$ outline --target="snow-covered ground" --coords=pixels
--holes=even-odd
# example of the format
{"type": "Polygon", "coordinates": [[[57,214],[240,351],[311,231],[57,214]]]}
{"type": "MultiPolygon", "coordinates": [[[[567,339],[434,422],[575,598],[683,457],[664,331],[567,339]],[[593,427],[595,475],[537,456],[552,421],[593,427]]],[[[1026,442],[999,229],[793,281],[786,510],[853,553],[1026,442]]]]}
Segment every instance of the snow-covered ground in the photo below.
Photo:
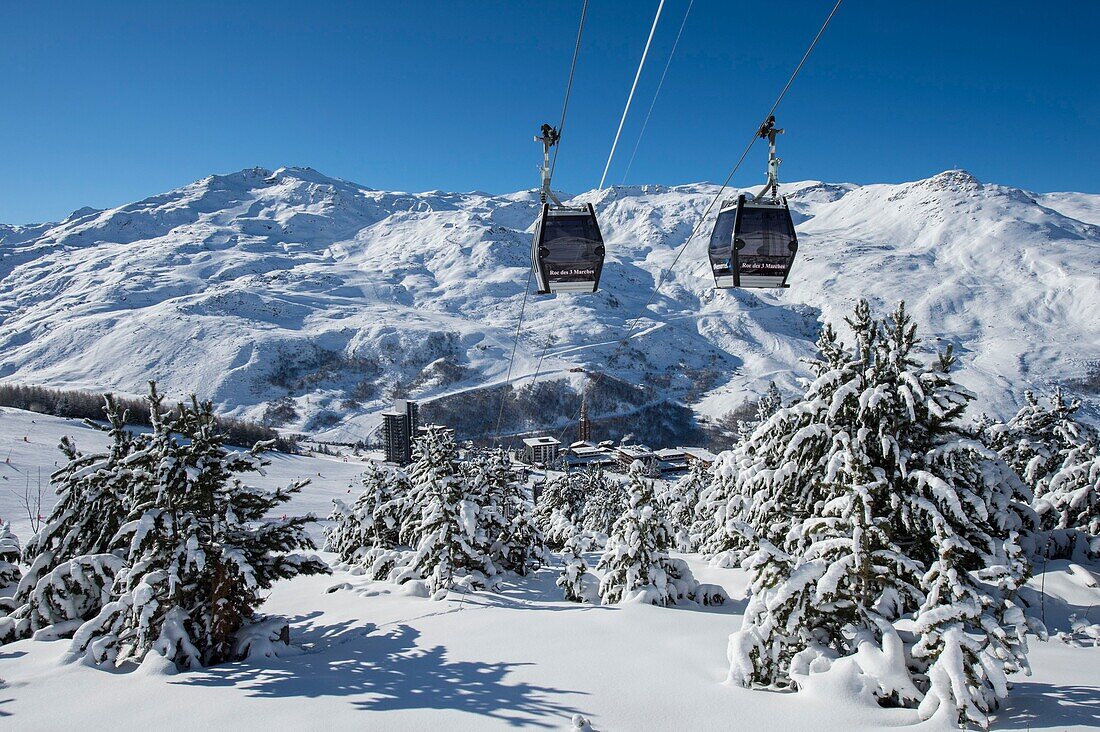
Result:
{"type": "MultiPolygon", "coordinates": [[[[24,730],[62,729],[79,720],[91,729],[254,729],[483,730],[525,728],[568,729],[573,714],[588,716],[596,730],[826,729],[939,728],[919,723],[913,710],[880,709],[847,679],[837,678],[797,694],[751,691],[725,685],[727,635],[739,627],[746,581],[741,570],[711,568],[687,554],[698,580],[723,585],[734,601],[726,607],[587,606],[562,601],[554,567],[505,584],[500,592],[455,593],[439,603],[406,594],[402,587],[363,580],[339,569],[331,577],[305,577],[276,584],[263,610],[290,618],[292,639],[303,651],[290,657],[230,664],[194,673],[164,675],[151,665],[129,673],[111,672],[66,660],[68,641],[24,641],[0,647],[0,717],[24,730]]],[[[1100,650],[1088,642],[1032,641],[1033,677],[1019,678],[994,727],[998,729],[1088,729],[1100,726],[1100,650]]],[[[0,515],[26,537],[28,528],[10,488],[22,489],[25,476],[48,475],[58,457],[54,445],[66,433],[87,449],[103,445],[103,436],[77,422],[0,408],[0,492],[0,515]]],[[[1099,623],[1100,588],[1090,587],[1063,562],[1052,562],[1032,580],[1026,598],[1044,616],[1052,633],[1070,632],[1072,613],[1099,623]]],[[[314,480],[290,508],[326,514],[332,498],[343,497],[363,466],[321,456],[277,456],[264,481],[284,483],[301,476],[314,480]]]]}
{"type": "MultiPolygon", "coordinates": [[[[173,397],[195,391],[214,400],[221,412],[260,419],[275,401],[287,399],[297,413],[281,425],[351,442],[372,432],[395,392],[431,402],[504,381],[529,267],[529,235],[539,206],[535,193],[398,193],[373,190],[301,167],[219,174],[149,199],[103,211],[83,209],[58,224],[0,227],[0,381],[142,393],[150,377],[173,397]]],[[[530,298],[512,380],[583,379],[570,368],[604,371],[690,407],[698,416],[719,417],[759,395],[773,379],[790,394],[823,320],[838,322],[860,296],[881,307],[905,298],[930,349],[955,344],[962,382],[982,398],[979,409],[1007,417],[1019,406],[1022,389],[1062,383],[1086,400],[1085,415],[1097,420],[1100,317],[1100,196],[1071,193],[1038,194],[978,181],[963,171],[949,171],[925,180],[888,186],[798,182],[784,186],[799,226],[800,248],[788,291],[715,291],[706,260],[707,221],[648,310],[642,310],[661,271],[668,266],[718,189],[710,184],[616,187],[575,197],[595,204],[608,246],[608,259],[597,295],[530,298]],[[645,312],[628,348],[610,361],[627,324],[645,312]]],[[[574,415],[546,412],[547,423],[562,423],[574,415]]]]}

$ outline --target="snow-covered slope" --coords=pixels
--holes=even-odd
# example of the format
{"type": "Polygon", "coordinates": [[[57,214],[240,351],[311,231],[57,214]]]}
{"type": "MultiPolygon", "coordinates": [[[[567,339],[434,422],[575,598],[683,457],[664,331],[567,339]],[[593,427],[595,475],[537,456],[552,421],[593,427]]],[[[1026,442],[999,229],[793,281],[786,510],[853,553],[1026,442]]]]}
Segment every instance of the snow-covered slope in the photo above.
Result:
{"type": "MultiPolygon", "coordinates": [[[[151,377],[171,393],[200,392],[225,411],[341,439],[357,439],[370,431],[395,393],[488,411],[483,387],[504,382],[517,316],[528,279],[529,234],[539,203],[531,191],[508,195],[381,192],[296,167],[218,175],[139,202],[103,211],[84,209],[58,224],[0,228],[0,381],[140,392],[151,377]]],[[[961,358],[961,380],[980,394],[986,411],[1010,413],[1022,387],[1068,382],[1095,404],[1100,345],[1100,226],[1100,198],[1083,194],[1035,194],[980,182],[959,170],[911,184],[862,186],[808,182],[785,186],[800,226],[801,250],[788,291],[715,291],[705,261],[706,221],[617,359],[609,356],[718,188],[713,185],[617,187],[576,197],[596,204],[610,255],[598,295],[529,299],[513,382],[581,380],[577,365],[647,388],[629,403],[637,406],[665,399],[688,405],[700,415],[719,417],[763,391],[770,379],[791,390],[823,318],[838,320],[859,296],[885,307],[904,298],[918,316],[929,344],[954,343],[961,358]]],[[[540,416],[547,423],[565,423],[574,415],[557,394],[540,416]]]]}
{"type": "MultiPolygon", "coordinates": [[[[509,576],[498,592],[452,592],[448,599],[433,603],[402,586],[366,580],[358,571],[337,567],[332,576],[309,576],[276,582],[260,611],[288,619],[291,639],[303,652],[276,658],[229,663],[186,674],[166,675],[154,662],[122,674],[71,661],[69,640],[24,640],[3,647],[0,656],[0,715],[21,730],[65,729],[79,718],[92,730],[297,729],[360,730],[569,730],[573,714],[583,714],[596,730],[876,730],[900,728],[924,731],[957,729],[941,717],[920,724],[916,710],[881,708],[857,676],[825,674],[796,694],[749,690],[726,684],[728,635],[741,626],[748,577],[742,569],[717,569],[691,554],[683,555],[698,580],[723,586],[733,600],[725,606],[590,605],[567,602],[555,584],[561,559],[525,578],[509,576]]],[[[1042,614],[1052,638],[1029,638],[1032,676],[1014,675],[1007,705],[996,715],[994,730],[1094,730],[1100,720],[1100,658],[1094,645],[1100,590],[1090,587],[1061,560],[1039,562],[1024,594],[1032,613],[1042,614]],[[1074,635],[1071,614],[1086,619],[1083,633],[1074,635]]],[[[28,480],[33,484],[57,467],[59,438],[67,434],[86,452],[104,447],[104,434],[77,422],[0,407],[0,520],[10,521],[24,543],[32,533],[19,496],[28,480]]],[[[269,489],[306,476],[313,480],[286,508],[287,513],[328,513],[333,498],[349,500],[348,487],[365,465],[319,456],[275,456],[266,476],[248,481],[269,489]]],[[[41,512],[48,515],[56,499],[47,484],[41,512]]]]}

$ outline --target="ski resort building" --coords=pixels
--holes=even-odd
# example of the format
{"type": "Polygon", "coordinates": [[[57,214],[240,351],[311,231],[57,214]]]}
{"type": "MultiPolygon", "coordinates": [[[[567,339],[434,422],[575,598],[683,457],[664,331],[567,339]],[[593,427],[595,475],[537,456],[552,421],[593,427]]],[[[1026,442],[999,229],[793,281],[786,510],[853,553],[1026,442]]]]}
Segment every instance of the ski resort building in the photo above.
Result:
{"type": "Polygon", "coordinates": [[[412,461],[412,445],[418,431],[419,412],[417,403],[405,400],[397,400],[391,410],[383,413],[383,422],[382,431],[386,461],[399,465],[406,465],[412,461]]]}
{"type": "Polygon", "coordinates": [[[524,438],[524,460],[531,464],[539,464],[546,465],[556,460],[561,442],[555,438],[550,436],[524,438]]]}
{"type": "Polygon", "coordinates": [[[692,447],[682,447],[678,448],[683,452],[686,463],[700,462],[706,467],[710,467],[716,461],[717,457],[714,453],[702,448],[692,447]]]}

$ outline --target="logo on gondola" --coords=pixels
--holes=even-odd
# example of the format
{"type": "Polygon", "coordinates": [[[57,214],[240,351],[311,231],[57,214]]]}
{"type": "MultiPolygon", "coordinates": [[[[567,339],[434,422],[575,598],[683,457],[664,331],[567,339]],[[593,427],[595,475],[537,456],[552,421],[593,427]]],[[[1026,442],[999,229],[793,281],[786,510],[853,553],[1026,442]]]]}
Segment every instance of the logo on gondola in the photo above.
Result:
{"type": "Polygon", "coordinates": [[[556,269],[551,268],[548,273],[552,276],[595,276],[595,268],[578,268],[556,269]]]}

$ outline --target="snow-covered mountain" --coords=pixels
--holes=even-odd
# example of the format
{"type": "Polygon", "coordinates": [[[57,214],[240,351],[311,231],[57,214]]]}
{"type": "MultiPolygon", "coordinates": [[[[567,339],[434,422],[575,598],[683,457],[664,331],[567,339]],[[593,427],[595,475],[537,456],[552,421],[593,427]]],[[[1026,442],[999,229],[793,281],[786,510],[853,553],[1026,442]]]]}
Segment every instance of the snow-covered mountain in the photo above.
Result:
{"type": "MultiPolygon", "coordinates": [[[[300,167],[217,175],[142,201],[107,210],[82,209],[56,225],[0,226],[0,381],[139,392],[151,377],[176,396],[193,391],[213,399],[222,410],[343,441],[371,433],[392,396],[406,394],[429,402],[429,413],[443,420],[466,414],[468,434],[494,423],[516,323],[528,279],[529,239],[539,202],[532,191],[510,194],[381,192],[300,167]]],[[[961,362],[960,379],[981,396],[981,410],[1009,414],[1024,388],[1061,383],[1088,400],[1095,419],[1100,378],[1100,196],[1071,193],[1036,194],[979,181],[962,170],[911,183],[864,186],[807,182],[785,185],[800,230],[800,253],[787,291],[715,291],[704,257],[710,221],[704,223],[624,348],[615,348],[716,191],[714,184],[617,187],[576,196],[595,204],[609,251],[599,294],[529,298],[512,380],[519,387],[538,379],[538,390],[520,391],[505,426],[563,425],[573,419],[583,369],[606,373],[592,398],[598,413],[643,411],[647,425],[653,418],[721,417],[762,392],[770,379],[792,392],[823,319],[838,321],[861,296],[883,309],[903,298],[918,318],[927,347],[954,343],[961,362]]]]}

